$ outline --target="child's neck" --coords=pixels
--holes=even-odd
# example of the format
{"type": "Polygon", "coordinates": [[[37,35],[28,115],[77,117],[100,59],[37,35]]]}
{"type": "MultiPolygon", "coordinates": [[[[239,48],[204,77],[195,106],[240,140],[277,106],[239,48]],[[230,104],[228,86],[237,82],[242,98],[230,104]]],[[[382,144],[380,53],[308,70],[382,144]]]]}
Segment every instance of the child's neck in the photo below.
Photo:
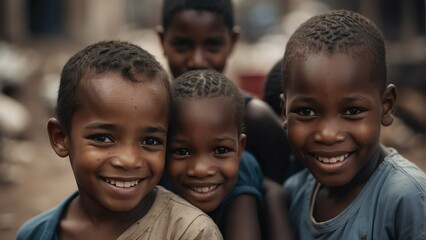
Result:
{"type": "Polygon", "coordinates": [[[88,239],[107,239],[108,238],[115,239],[120,236],[123,232],[147,213],[153,204],[156,197],[157,190],[155,188],[133,209],[126,212],[114,212],[94,202],[93,199],[83,199],[79,196],[73,201],[71,203],[66,213],[61,222],[60,231],[60,235],[79,237],[83,236],[88,239]],[[107,238],[98,238],[104,236],[107,238]]]}
{"type": "Polygon", "coordinates": [[[367,165],[362,169],[358,173],[349,183],[343,186],[337,187],[331,187],[321,186],[314,200],[315,201],[313,207],[313,216],[317,222],[325,221],[331,219],[335,217],[345,209],[357,196],[361,191],[369,179],[378,167],[382,162],[387,154],[387,150],[386,150],[380,146],[373,155],[371,159],[367,165]]]}

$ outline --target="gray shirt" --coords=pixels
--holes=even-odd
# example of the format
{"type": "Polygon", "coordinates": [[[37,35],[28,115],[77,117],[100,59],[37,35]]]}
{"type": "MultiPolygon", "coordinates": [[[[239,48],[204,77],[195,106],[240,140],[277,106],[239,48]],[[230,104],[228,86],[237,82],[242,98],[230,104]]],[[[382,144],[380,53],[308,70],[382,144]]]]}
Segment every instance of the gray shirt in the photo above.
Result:
{"type": "Polygon", "coordinates": [[[323,222],[316,222],[311,215],[312,203],[312,197],[319,184],[315,179],[306,169],[288,179],[284,184],[284,188],[288,195],[290,218],[296,238],[304,240],[309,239],[375,239],[379,240],[394,239],[426,239],[426,174],[415,165],[397,153],[394,148],[369,179],[364,187],[350,205],[334,218],[323,222]]]}

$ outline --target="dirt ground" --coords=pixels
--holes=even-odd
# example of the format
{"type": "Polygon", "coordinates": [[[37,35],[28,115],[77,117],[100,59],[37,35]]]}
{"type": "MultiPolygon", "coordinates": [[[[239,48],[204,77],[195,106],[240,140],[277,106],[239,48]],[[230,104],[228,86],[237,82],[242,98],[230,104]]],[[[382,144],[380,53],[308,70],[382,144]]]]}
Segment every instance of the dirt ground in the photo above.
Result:
{"type": "MultiPolygon", "coordinates": [[[[8,148],[10,159],[1,159],[2,166],[6,166],[0,174],[4,178],[0,183],[0,239],[14,239],[18,228],[28,219],[56,205],[76,190],[76,187],[69,164],[68,159],[61,159],[55,155],[49,144],[46,129],[46,123],[53,110],[45,103],[41,93],[42,80],[50,72],[54,73],[58,71],[58,66],[62,66],[70,55],[82,46],[71,46],[66,49],[62,47],[54,47],[47,42],[42,45],[31,45],[38,55],[38,60],[41,64],[38,71],[34,72],[27,84],[21,89],[19,96],[32,113],[32,122],[26,138],[24,144],[11,144],[8,148]]],[[[402,149],[401,153],[418,164],[426,172],[426,164],[425,159],[426,145],[414,148],[402,149]]],[[[385,129],[385,133],[392,135],[396,131],[400,131],[400,125],[395,126],[385,129]]]]}
{"type": "Polygon", "coordinates": [[[56,65],[51,63],[56,60],[58,65],[63,64],[60,56],[74,50],[74,46],[69,49],[47,43],[35,44],[31,48],[32,57],[38,67],[29,77],[25,84],[20,85],[16,97],[29,109],[31,116],[31,124],[22,141],[2,142],[1,149],[7,153],[1,158],[0,185],[0,239],[15,239],[18,228],[28,219],[56,205],[76,190],[76,186],[68,160],[59,158],[52,150],[49,143],[46,128],[47,119],[52,115],[52,110],[46,102],[42,95],[42,80],[49,71],[55,72],[56,65]]]}

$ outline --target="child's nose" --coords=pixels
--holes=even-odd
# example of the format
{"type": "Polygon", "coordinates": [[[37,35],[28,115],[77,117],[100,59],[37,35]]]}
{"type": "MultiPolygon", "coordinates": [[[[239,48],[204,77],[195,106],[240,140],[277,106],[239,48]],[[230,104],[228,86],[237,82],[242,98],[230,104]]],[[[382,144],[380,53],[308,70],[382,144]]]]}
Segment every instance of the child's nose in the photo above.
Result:
{"type": "Polygon", "coordinates": [[[112,165],[115,167],[121,168],[127,170],[138,168],[140,168],[143,164],[143,156],[142,151],[140,146],[134,145],[136,146],[124,146],[118,147],[116,152],[115,157],[112,158],[112,165]]]}
{"type": "Polygon", "coordinates": [[[333,144],[341,142],[345,140],[345,136],[342,126],[340,126],[338,122],[331,120],[327,119],[322,121],[318,125],[317,129],[314,134],[314,141],[320,143],[327,145],[333,145],[333,144]]]}
{"type": "Polygon", "coordinates": [[[200,69],[207,69],[209,68],[204,51],[203,50],[201,47],[196,47],[198,48],[195,48],[192,54],[188,63],[189,67],[189,69],[193,70],[200,69]]]}
{"type": "Polygon", "coordinates": [[[214,175],[216,171],[215,168],[214,164],[212,164],[212,160],[207,156],[201,156],[193,159],[191,161],[188,167],[187,171],[187,175],[193,177],[199,178],[203,178],[214,175]]]}

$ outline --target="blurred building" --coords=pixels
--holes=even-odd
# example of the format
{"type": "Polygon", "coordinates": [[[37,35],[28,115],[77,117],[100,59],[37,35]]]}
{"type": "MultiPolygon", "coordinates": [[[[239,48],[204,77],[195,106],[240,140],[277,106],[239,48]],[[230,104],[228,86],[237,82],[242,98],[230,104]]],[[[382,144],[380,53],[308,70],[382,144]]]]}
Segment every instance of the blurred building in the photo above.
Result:
{"type": "MultiPolygon", "coordinates": [[[[266,73],[283,54],[286,42],[294,30],[304,21],[316,14],[329,9],[348,9],[361,13],[375,22],[382,31],[387,42],[387,58],[389,66],[389,80],[403,86],[410,86],[425,94],[426,90],[425,71],[426,65],[425,0],[297,0],[233,0],[235,4],[236,21],[241,27],[241,41],[230,61],[226,74],[244,89],[262,98],[263,84],[266,73]]],[[[63,43],[73,42],[83,45],[100,40],[113,39],[129,40],[129,33],[136,30],[145,29],[153,30],[160,22],[160,16],[162,1],[157,0],[0,0],[0,39],[11,43],[31,45],[34,40],[40,41],[47,40],[56,45],[58,38],[63,43]]],[[[130,38],[138,44],[149,44],[154,47],[144,47],[158,57],[160,62],[164,63],[163,57],[158,45],[158,39],[153,32],[149,37],[130,38]]],[[[423,130],[424,123],[420,122],[417,129],[423,130]]],[[[414,124],[419,120],[407,120],[414,124]]]]}
{"type": "MultiPolygon", "coordinates": [[[[156,0],[60,0],[0,0],[0,37],[9,41],[17,42],[37,36],[65,36],[71,39],[84,40],[103,38],[114,36],[126,26],[151,27],[159,23],[161,0],[156,0]]],[[[410,39],[425,34],[425,0],[348,0],[344,1],[336,0],[265,0],[261,1],[255,0],[234,0],[238,23],[242,26],[245,40],[254,42],[264,35],[272,32],[277,31],[276,25],[281,23],[284,15],[297,11],[313,12],[311,8],[323,5],[330,9],[344,8],[359,12],[371,19],[380,27],[388,40],[396,41],[410,39]]],[[[316,9],[320,11],[325,9],[316,9]]]]}
{"type": "MultiPolygon", "coordinates": [[[[75,189],[75,183],[66,161],[61,161],[52,153],[46,134],[46,121],[52,114],[56,99],[59,76],[63,65],[74,52],[88,44],[99,40],[114,39],[132,41],[152,53],[164,65],[163,53],[154,28],[160,21],[162,0],[0,0],[0,191],[3,195],[0,199],[0,239],[13,239],[19,226],[26,220],[58,203],[75,189]],[[7,132],[14,129],[25,134],[18,135],[7,132]],[[2,116],[11,117],[7,123],[2,122],[2,116]],[[6,105],[15,111],[5,110],[6,105]]],[[[266,74],[283,55],[288,38],[299,25],[310,17],[328,9],[348,9],[361,13],[375,22],[382,31],[387,42],[388,75],[389,81],[396,84],[398,89],[398,101],[397,118],[393,124],[382,132],[384,144],[395,148],[426,171],[426,61],[425,0],[233,0],[235,4],[236,21],[241,27],[241,39],[230,59],[225,74],[238,83],[240,87],[261,98],[266,74]]]]}

